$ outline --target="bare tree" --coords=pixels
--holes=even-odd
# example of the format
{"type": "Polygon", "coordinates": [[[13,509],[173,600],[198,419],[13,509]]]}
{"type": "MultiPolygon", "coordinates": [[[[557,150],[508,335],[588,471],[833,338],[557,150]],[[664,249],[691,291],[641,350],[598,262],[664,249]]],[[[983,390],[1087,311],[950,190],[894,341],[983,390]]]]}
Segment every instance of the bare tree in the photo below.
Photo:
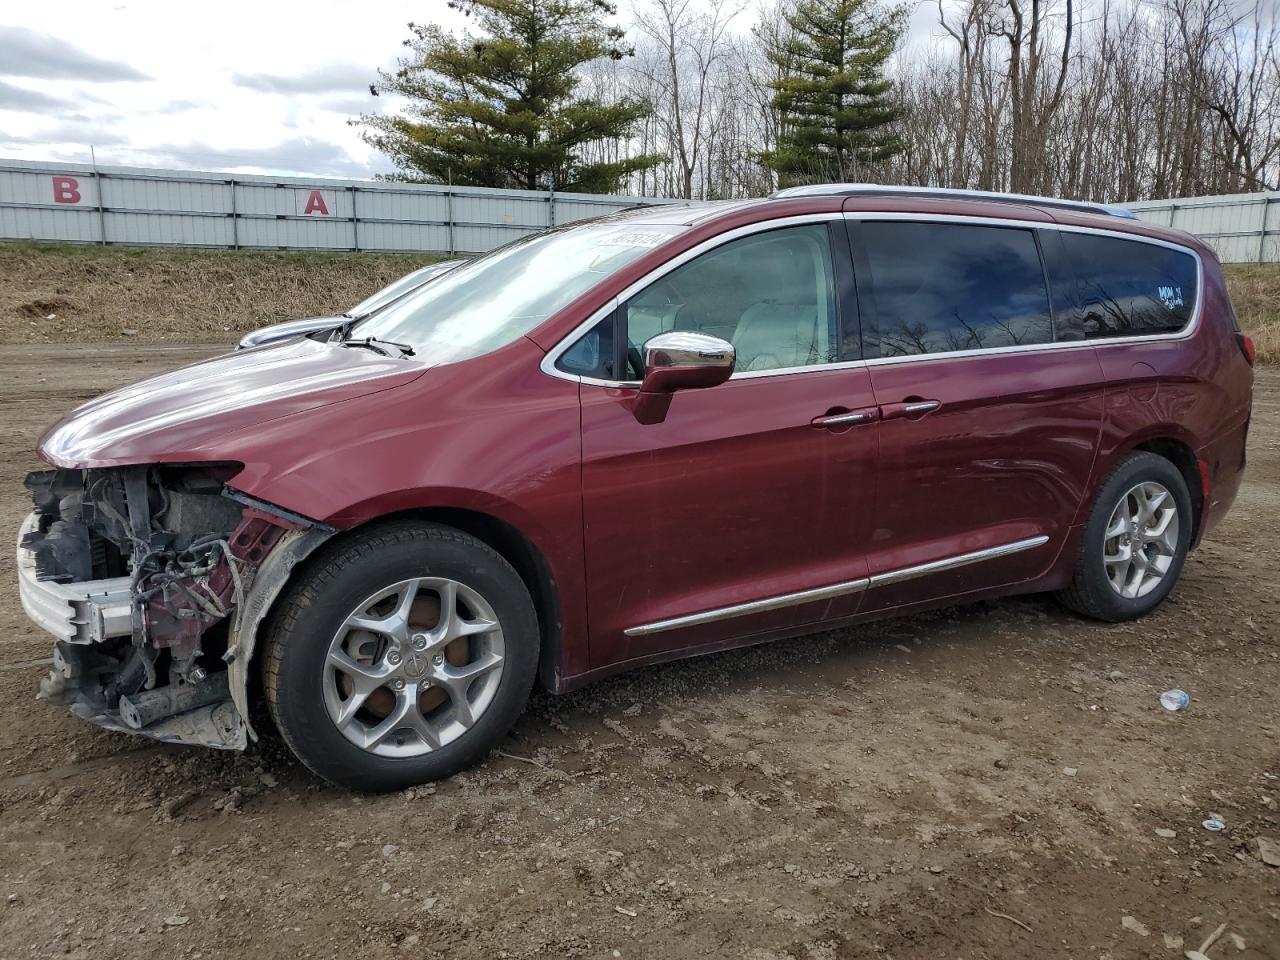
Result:
{"type": "MultiPolygon", "coordinates": [[[[1273,0],[937,0],[937,41],[898,54],[892,76],[901,113],[895,132],[904,146],[901,154],[859,170],[859,176],[883,182],[1042,193],[1104,202],[1280,188],[1280,6],[1273,0]]],[[[774,147],[783,120],[773,102],[772,87],[786,75],[787,20],[784,14],[796,0],[761,0],[749,30],[734,0],[638,0],[629,36],[637,55],[622,62],[601,61],[585,68],[584,86],[601,102],[641,98],[654,108],[626,140],[603,140],[590,148],[601,163],[649,153],[664,157],[658,167],[633,175],[625,186],[638,193],[713,199],[764,195],[777,181],[758,158],[774,147]]]]}
{"type": "Polygon", "coordinates": [[[673,195],[693,198],[695,177],[715,129],[714,87],[718,69],[729,52],[729,24],[742,9],[726,0],[712,0],[706,8],[690,0],[649,0],[648,5],[636,11],[637,54],[633,68],[640,78],[640,85],[656,112],[659,127],[676,168],[673,195]]]}

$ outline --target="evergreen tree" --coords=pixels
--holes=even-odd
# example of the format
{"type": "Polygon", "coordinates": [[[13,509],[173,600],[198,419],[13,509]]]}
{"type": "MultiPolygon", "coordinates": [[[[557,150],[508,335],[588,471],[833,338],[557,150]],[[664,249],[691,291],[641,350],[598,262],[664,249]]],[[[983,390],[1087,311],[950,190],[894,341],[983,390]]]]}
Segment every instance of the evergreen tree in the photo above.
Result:
{"type": "Polygon", "coordinates": [[[901,37],[906,15],[903,7],[884,8],[874,0],[802,0],[786,15],[789,36],[768,54],[780,74],[771,84],[780,124],[776,148],[761,159],[779,174],[781,185],[827,181],[856,181],[861,166],[894,156],[903,146],[890,125],[900,116],[891,99],[892,84],[884,76],[885,64],[901,37]]]}
{"type": "Polygon", "coordinates": [[[400,94],[412,102],[402,115],[361,117],[365,141],[388,155],[399,169],[393,179],[421,182],[447,182],[494,187],[602,192],[615,191],[625,175],[654,166],[661,158],[587,159],[584,147],[624,136],[650,111],[646,103],[626,97],[611,103],[576,96],[580,66],[604,56],[618,61],[632,52],[621,45],[623,31],[605,22],[616,10],[607,0],[450,0],[449,6],[474,16],[482,33],[456,36],[436,25],[408,24],[413,36],[403,44],[411,50],[371,91],[400,94]]]}

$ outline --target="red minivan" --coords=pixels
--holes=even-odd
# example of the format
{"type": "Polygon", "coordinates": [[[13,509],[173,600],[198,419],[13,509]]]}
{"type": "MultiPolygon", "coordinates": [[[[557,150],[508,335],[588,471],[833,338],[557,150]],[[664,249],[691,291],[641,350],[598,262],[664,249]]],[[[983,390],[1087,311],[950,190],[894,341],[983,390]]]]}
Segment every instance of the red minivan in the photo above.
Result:
{"type": "Polygon", "coordinates": [[[105,727],[173,741],[243,749],[256,702],[264,699],[284,739],[316,774],[358,790],[389,790],[450,774],[484,755],[520,715],[535,679],[556,693],[631,667],[982,597],[1050,591],[1084,615],[1114,622],[1146,614],[1173,590],[1187,553],[1227,511],[1241,482],[1251,404],[1253,346],[1236,325],[1217,258],[1201,241],[1105,207],[1018,196],[837,185],[796,188],[756,202],[664,204],[554,229],[505,245],[346,327],[215,358],[111,393],[77,408],[43,438],[39,453],[54,469],[27,478],[36,504],[20,535],[20,593],[29,616],[56,637],[54,668],[40,694],[105,727]]]}

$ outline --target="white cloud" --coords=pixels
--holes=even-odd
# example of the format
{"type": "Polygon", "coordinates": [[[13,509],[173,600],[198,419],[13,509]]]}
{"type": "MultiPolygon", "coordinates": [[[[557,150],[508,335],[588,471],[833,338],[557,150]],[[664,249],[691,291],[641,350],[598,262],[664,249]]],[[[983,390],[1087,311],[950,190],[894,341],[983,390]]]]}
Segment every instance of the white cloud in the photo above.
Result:
{"type": "Polygon", "coordinates": [[[98,82],[147,80],[146,75],[127,63],[95,56],[59,37],[27,28],[0,25],[0,70],[8,75],[50,79],[69,79],[98,82]]]}
{"type": "Polygon", "coordinates": [[[26,112],[49,112],[61,110],[74,106],[72,101],[53,96],[40,90],[10,83],[0,78],[0,110],[26,112]]]}
{"type": "MultiPolygon", "coordinates": [[[[365,177],[391,170],[389,162],[366,145],[349,121],[362,113],[393,112],[400,102],[393,96],[370,97],[368,86],[403,53],[408,21],[422,22],[425,14],[454,29],[473,24],[443,0],[379,0],[354,6],[345,0],[227,0],[213,5],[165,0],[61,0],[54,9],[38,3],[5,2],[0,17],[0,158],[87,160],[93,143],[99,162],[253,172],[365,177]]],[[[905,57],[937,33],[935,2],[920,2],[913,11],[905,57]]],[[[756,16],[749,8],[733,25],[748,30],[756,16]]]]}
{"type": "MultiPolygon", "coordinates": [[[[53,10],[38,4],[5,3],[0,14],[0,156],[24,159],[87,160],[92,142],[99,162],[254,172],[363,177],[390,170],[389,162],[363,143],[350,118],[395,108],[395,98],[368,94],[379,68],[390,68],[403,52],[410,20],[422,21],[424,0],[381,0],[355,8],[343,0],[316,0],[263,3],[258,0],[229,0],[215,5],[153,0],[131,0],[113,5],[96,0],[64,0],[53,10]]],[[[465,19],[441,0],[425,0],[445,25],[459,26],[465,19]]]]}
{"type": "Polygon", "coordinates": [[[339,62],[294,74],[246,73],[234,73],[231,80],[238,86],[261,92],[288,94],[309,94],[359,90],[376,79],[374,72],[366,66],[350,62],[339,62]]]}

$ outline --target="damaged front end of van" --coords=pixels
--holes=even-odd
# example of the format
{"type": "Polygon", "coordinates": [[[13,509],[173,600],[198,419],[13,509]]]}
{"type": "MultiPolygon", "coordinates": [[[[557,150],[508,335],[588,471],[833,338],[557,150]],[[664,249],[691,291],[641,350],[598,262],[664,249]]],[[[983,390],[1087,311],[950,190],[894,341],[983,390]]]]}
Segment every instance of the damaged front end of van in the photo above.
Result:
{"type": "Polygon", "coordinates": [[[238,493],[225,484],[240,468],[233,462],[50,470],[30,474],[25,480],[35,505],[20,531],[17,561],[21,602],[30,619],[55,637],[52,669],[40,684],[38,697],[69,706],[73,713],[102,727],[167,741],[243,750],[252,731],[248,713],[248,668],[256,629],[296,563],[333,532],[330,528],[238,493]]]}

